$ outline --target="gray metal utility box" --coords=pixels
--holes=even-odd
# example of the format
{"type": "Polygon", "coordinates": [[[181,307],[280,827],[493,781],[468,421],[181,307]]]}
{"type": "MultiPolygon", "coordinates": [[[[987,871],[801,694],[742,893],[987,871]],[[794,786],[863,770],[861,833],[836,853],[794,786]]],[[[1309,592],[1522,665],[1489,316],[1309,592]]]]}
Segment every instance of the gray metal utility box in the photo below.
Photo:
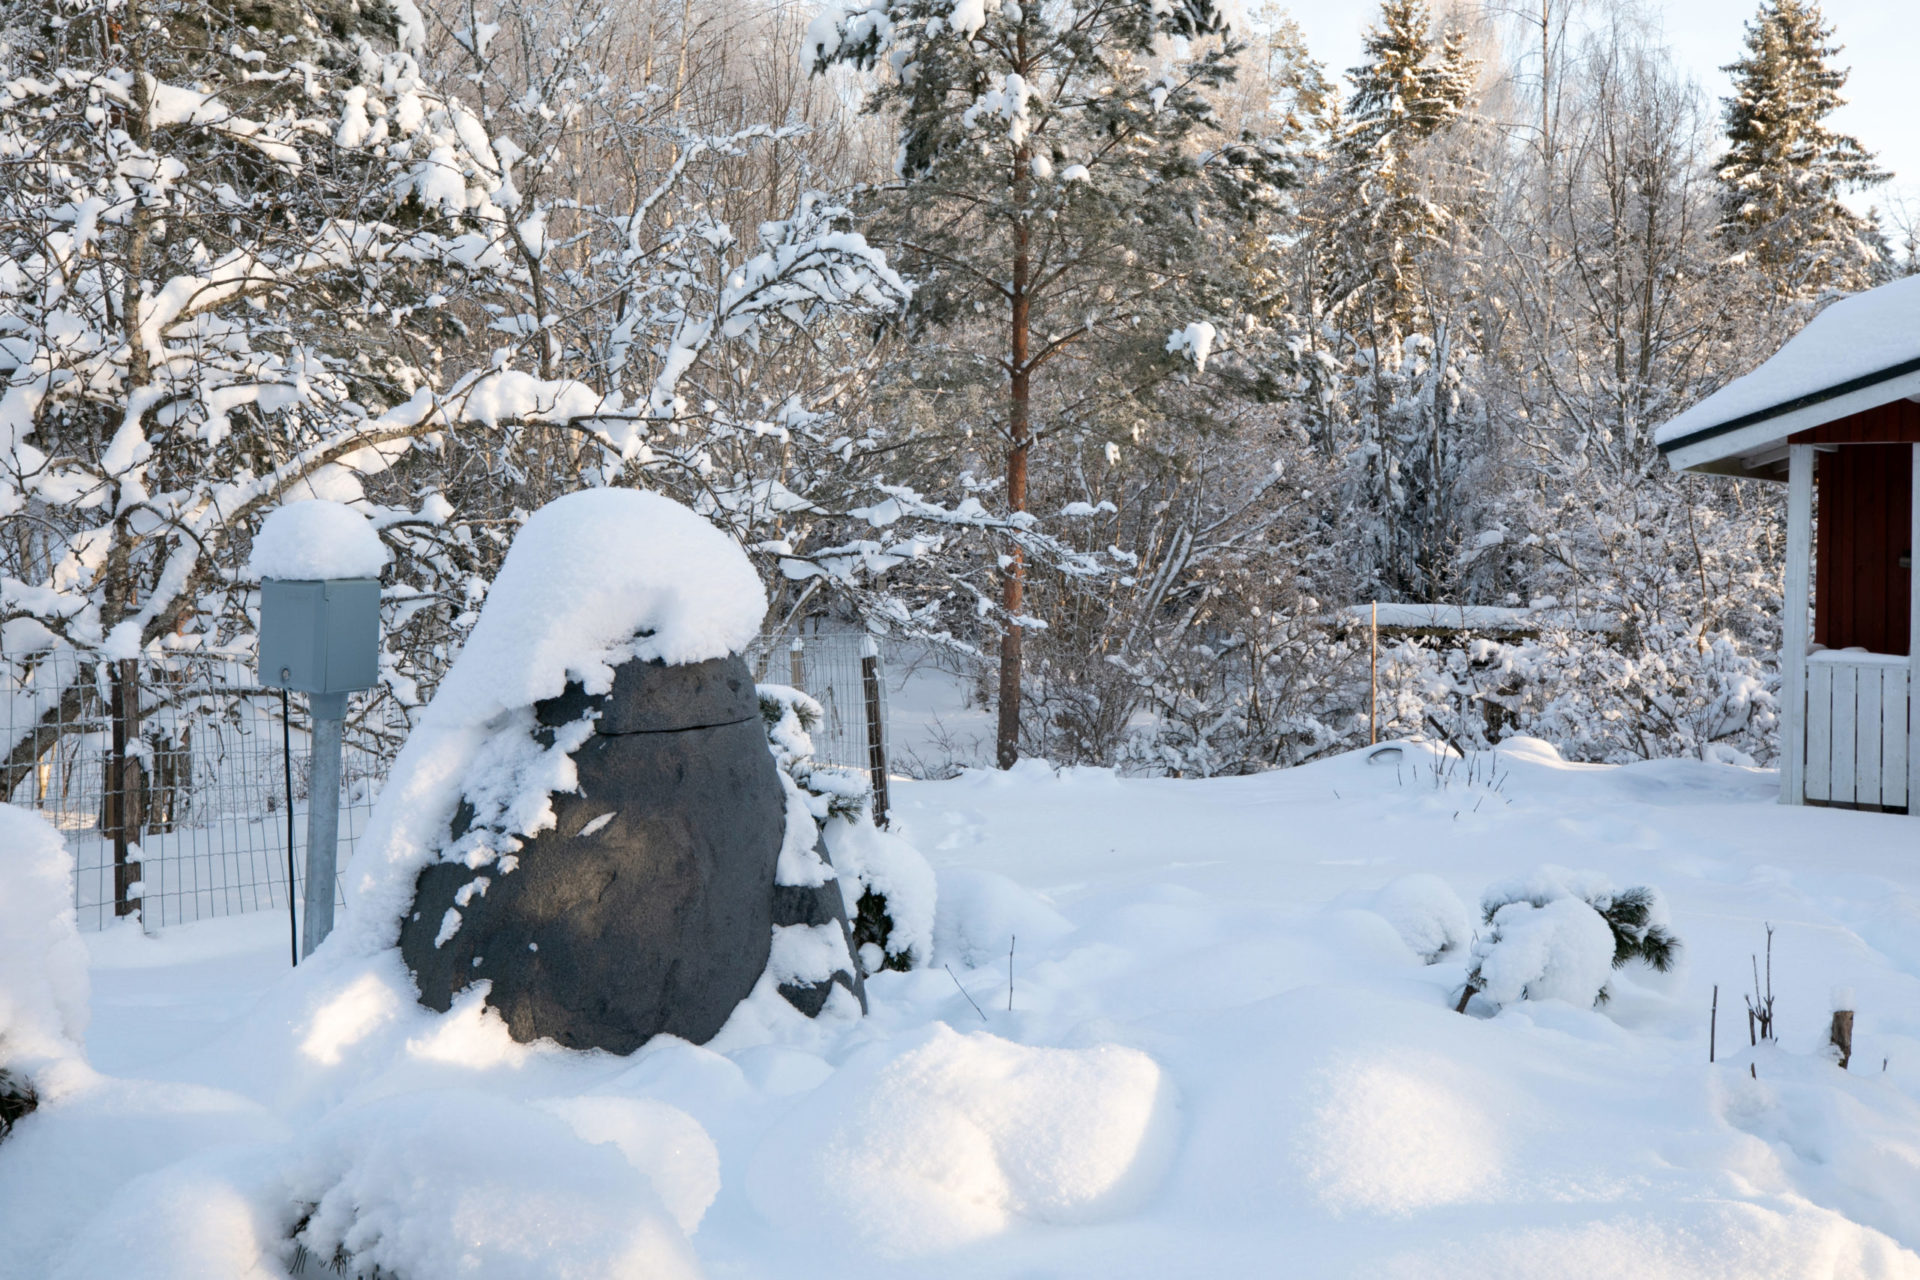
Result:
{"type": "Polygon", "coordinates": [[[282,580],[269,578],[262,581],[257,673],[263,686],[313,694],[344,693],[372,687],[378,678],[380,584],[377,579],[282,580]]]}

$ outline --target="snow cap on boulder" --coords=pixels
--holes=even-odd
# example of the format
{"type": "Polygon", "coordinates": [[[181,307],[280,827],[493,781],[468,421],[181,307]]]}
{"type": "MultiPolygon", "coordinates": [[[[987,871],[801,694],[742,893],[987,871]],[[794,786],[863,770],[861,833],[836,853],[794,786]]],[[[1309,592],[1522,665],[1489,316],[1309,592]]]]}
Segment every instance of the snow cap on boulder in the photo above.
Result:
{"type": "Polygon", "coordinates": [[[532,835],[557,823],[550,797],[578,784],[568,750],[547,751],[527,736],[534,726],[534,703],[561,695],[575,679],[589,696],[611,692],[615,667],[632,660],[691,664],[739,653],[753,640],[765,609],[765,594],[745,553],[723,532],[689,509],[660,495],[628,489],[594,489],[562,496],[533,514],[515,537],[471,634],[391,769],[347,878],[348,912],[334,935],[348,951],[376,950],[395,944],[397,922],[410,908],[419,871],[442,857],[452,840],[448,827],[464,794],[478,795],[520,835],[532,835]],[[516,733],[498,734],[499,718],[511,712],[523,722],[516,733]]]}
{"type": "Polygon", "coordinates": [[[570,680],[578,680],[589,695],[605,694],[612,686],[614,667],[630,659],[685,665],[742,652],[755,637],[767,606],[764,590],[747,556],[733,539],[691,510],[661,495],[630,489],[591,489],[563,496],[534,513],[517,535],[488,594],[487,607],[429,707],[428,718],[441,725],[482,724],[499,713],[560,695],[570,680]]]}

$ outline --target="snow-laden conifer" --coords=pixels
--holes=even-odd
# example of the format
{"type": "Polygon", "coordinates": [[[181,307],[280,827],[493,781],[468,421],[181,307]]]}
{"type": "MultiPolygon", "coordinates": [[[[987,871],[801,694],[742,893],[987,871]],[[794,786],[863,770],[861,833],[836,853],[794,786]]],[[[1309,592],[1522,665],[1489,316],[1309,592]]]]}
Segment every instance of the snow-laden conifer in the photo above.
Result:
{"type": "Polygon", "coordinates": [[[1842,194],[1881,183],[1888,177],[1858,140],[1829,128],[1826,118],[1846,102],[1841,95],[1849,72],[1832,64],[1841,50],[1816,0],[1766,0],[1747,26],[1744,55],[1724,69],[1732,75],[1734,94],[1724,102],[1728,150],[1719,167],[1723,215],[1721,235],[1733,260],[1762,272],[1771,291],[1786,298],[1811,299],[1824,290],[1855,290],[1869,285],[1876,258],[1869,220],[1844,205],[1842,194]]]}

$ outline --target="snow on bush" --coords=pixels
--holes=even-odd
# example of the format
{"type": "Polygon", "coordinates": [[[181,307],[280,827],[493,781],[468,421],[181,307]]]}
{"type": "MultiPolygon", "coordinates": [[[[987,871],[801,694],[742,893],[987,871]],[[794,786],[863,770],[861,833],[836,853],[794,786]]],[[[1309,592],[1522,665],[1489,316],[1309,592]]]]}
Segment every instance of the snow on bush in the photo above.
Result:
{"type": "Polygon", "coordinates": [[[921,853],[909,842],[877,827],[864,812],[851,818],[834,818],[826,824],[825,837],[829,853],[842,876],[843,895],[850,899],[847,905],[864,968],[871,973],[882,968],[904,970],[927,963],[932,956],[937,892],[936,875],[921,853]]]}
{"type": "Polygon", "coordinates": [[[466,1275],[498,1280],[672,1280],[701,1274],[677,1219],[661,1202],[650,1177],[627,1157],[619,1129],[594,1142],[582,1142],[567,1106],[557,1115],[489,1093],[451,1088],[409,1094],[338,1110],[302,1143],[289,1177],[292,1202],[305,1207],[291,1248],[305,1251],[305,1273],[392,1276],[407,1280],[466,1275]]]}
{"type": "Polygon", "coordinates": [[[62,1087],[65,1067],[79,1065],[89,1009],[88,955],[79,935],[72,898],[73,861],[56,829],[34,813],[0,802],[0,1138],[6,1134],[10,1115],[30,1107],[33,1093],[62,1087]]]}
{"type": "Polygon", "coordinates": [[[790,794],[788,838],[782,851],[779,884],[811,885],[837,874],[862,967],[870,974],[884,969],[905,970],[927,962],[932,956],[936,883],[931,866],[908,841],[877,828],[871,819],[871,788],[865,776],[856,770],[814,762],[811,733],[824,720],[824,708],[809,695],[787,686],[762,684],[757,688],[773,754],[795,792],[804,796],[806,812],[796,815],[790,794]],[[814,823],[823,824],[824,840],[833,866],[808,875],[802,868],[820,861],[813,853],[814,823]],[[797,819],[810,814],[813,821],[802,828],[797,819]]]}
{"type": "Polygon", "coordinates": [[[269,513],[255,536],[248,565],[251,576],[284,580],[304,580],[378,577],[387,560],[387,552],[367,517],[340,502],[316,499],[285,504],[269,513]]]}
{"type": "Polygon", "coordinates": [[[866,809],[871,797],[871,787],[866,775],[858,770],[814,761],[812,734],[825,720],[824,706],[805,692],[785,685],[759,684],[756,688],[762,715],[766,724],[770,747],[780,768],[811,797],[809,808],[818,822],[833,817],[853,817],[866,809]]]}
{"type": "Polygon", "coordinates": [[[629,660],[693,663],[742,651],[757,633],[766,600],[757,576],[738,544],[689,509],[653,493],[601,488],[565,495],[533,514],[516,537],[488,594],[486,608],[391,770],[349,873],[349,909],[337,933],[347,947],[365,952],[391,946],[421,868],[437,858],[457,858],[477,870],[493,862],[507,873],[521,840],[553,825],[550,794],[577,786],[570,754],[591,730],[586,721],[556,730],[549,744],[537,738],[533,702],[560,694],[570,680],[579,680],[590,694],[610,690],[615,666],[629,660]],[[450,841],[449,824],[463,799],[475,809],[466,835],[450,841]]]}
{"type": "Polygon", "coordinates": [[[1431,874],[1415,873],[1398,878],[1379,890],[1370,902],[1371,909],[1391,924],[1409,949],[1433,964],[1446,952],[1459,951],[1472,940],[1472,920],[1467,908],[1446,882],[1431,874]]]}
{"type": "Polygon", "coordinates": [[[1135,1050],[1107,1043],[1084,1049],[1030,1048],[984,1033],[965,1034],[939,1023],[919,1034],[904,1053],[897,1043],[871,1046],[859,1053],[767,1135],[747,1172],[753,1204],[775,1221],[800,1231],[846,1231],[880,1255],[902,1257],[948,1248],[1002,1231],[1020,1221],[1070,1223],[1094,1221],[1123,1212],[1152,1191],[1172,1152],[1177,1117],[1171,1084],[1155,1061],[1135,1050]]]}
{"type": "Polygon", "coordinates": [[[1544,866],[1526,875],[1495,884],[1482,897],[1483,916],[1492,931],[1474,946],[1476,961],[1460,1000],[1461,1010],[1476,991],[1498,1005],[1524,999],[1561,999],[1583,1007],[1606,1001],[1612,971],[1637,958],[1664,973],[1676,961],[1680,942],[1670,931],[1666,905],[1657,891],[1642,885],[1619,891],[1600,873],[1544,866]]]}
{"type": "Polygon", "coordinates": [[[1476,949],[1477,962],[1474,971],[1479,992],[1498,1005],[1524,999],[1560,999],[1584,1008],[1594,1004],[1612,972],[1613,937],[1605,921],[1591,906],[1570,896],[1537,907],[1525,902],[1508,903],[1491,918],[1492,933],[1476,949]]]}

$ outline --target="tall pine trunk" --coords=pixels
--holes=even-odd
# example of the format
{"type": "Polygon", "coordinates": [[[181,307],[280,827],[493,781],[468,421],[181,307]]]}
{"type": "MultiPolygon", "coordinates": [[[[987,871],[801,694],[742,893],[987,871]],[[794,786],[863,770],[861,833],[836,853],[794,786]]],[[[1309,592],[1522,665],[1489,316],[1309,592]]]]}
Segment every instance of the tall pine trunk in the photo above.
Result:
{"type": "MultiPolygon", "coordinates": [[[[1007,462],[1007,502],[1011,512],[1025,512],[1028,499],[1028,462],[1031,440],[1029,355],[1031,247],[1026,208],[1031,192],[1031,150],[1024,142],[1014,148],[1012,175],[1014,253],[1010,286],[1009,388],[1007,462]]],[[[1001,638],[996,753],[998,767],[1009,770],[1019,759],[1023,661],[1023,628],[1016,622],[1023,608],[1025,567],[1023,553],[1017,543],[1010,543],[1006,565],[1002,572],[1002,604],[1008,615],[1001,638]]],[[[1016,62],[1023,75],[1029,73],[1025,31],[1018,33],[1016,62]]]]}
{"type": "MultiPolygon", "coordinates": [[[[1007,480],[1007,500],[1011,512],[1026,511],[1028,497],[1028,460],[1031,442],[1029,344],[1030,301],[1028,291],[1030,264],[1027,227],[1016,222],[1011,304],[1007,480]]],[[[1024,595],[1024,558],[1019,545],[1011,544],[1002,574],[1003,606],[1009,616],[1001,638],[997,736],[997,763],[1001,769],[1010,769],[1019,757],[1023,647],[1023,630],[1015,620],[1022,610],[1024,595]]]]}

